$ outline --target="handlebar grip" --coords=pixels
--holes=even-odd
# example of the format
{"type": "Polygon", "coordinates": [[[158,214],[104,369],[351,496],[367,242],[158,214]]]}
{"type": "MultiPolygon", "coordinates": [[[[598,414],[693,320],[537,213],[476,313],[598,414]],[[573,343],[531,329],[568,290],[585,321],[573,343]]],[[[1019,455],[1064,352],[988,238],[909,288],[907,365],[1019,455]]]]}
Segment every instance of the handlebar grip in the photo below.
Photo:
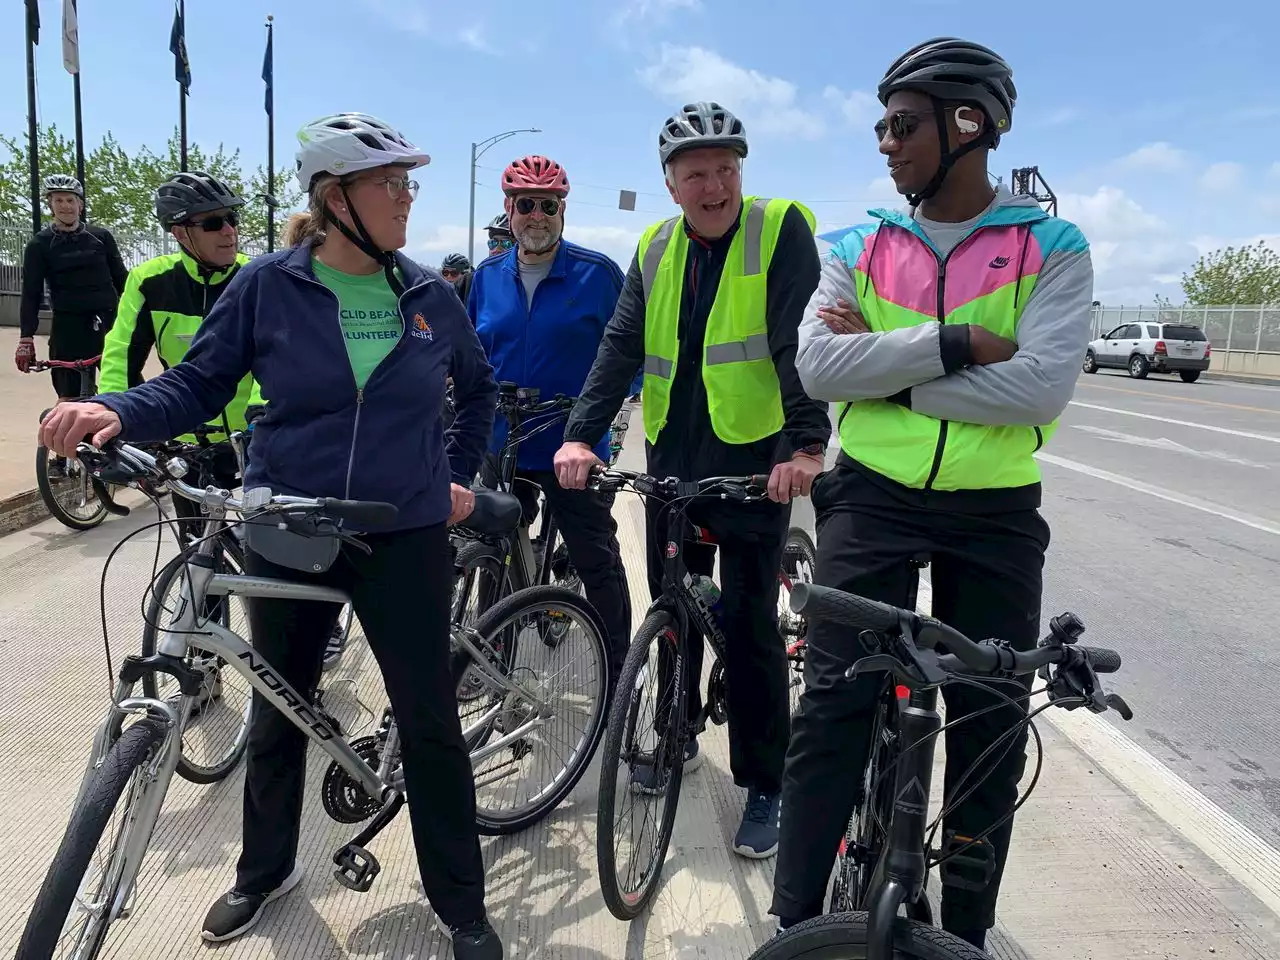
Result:
{"type": "Polygon", "coordinates": [[[805,615],[815,620],[830,620],[855,630],[888,631],[897,627],[904,612],[894,607],[829,587],[807,583],[793,584],[790,595],[790,605],[792,612],[805,615]]]}
{"type": "Polygon", "coordinates": [[[1080,646],[1076,648],[1091,665],[1096,673],[1100,674],[1117,672],[1121,668],[1122,660],[1120,654],[1116,651],[1107,648],[1084,646],[1080,646]]]}
{"type": "Polygon", "coordinates": [[[749,480],[749,487],[758,488],[763,491],[767,489],[770,478],[769,474],[762,474],[758,475],[752,475],[749,480]]]}
{"type": "Polygon", "coordinates": [[[321,510],[333,518],[344,519],[370,526],[381,526],[393,522],[398,514],[398,509],[395,505],[383,502],[348,500],[333,498],[323,498],[321,510]]]}

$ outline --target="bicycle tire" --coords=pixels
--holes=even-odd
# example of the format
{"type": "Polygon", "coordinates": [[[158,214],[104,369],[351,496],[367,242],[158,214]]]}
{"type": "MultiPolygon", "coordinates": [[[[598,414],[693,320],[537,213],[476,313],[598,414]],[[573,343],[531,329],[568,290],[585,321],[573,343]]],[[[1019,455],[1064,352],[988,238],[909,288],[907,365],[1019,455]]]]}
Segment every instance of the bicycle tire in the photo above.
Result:
{"type": "MultiPolygon", "coordinates": [[[[184,556],[180,553],[168,562],[154,581],[147,609],[143,631],[141,652],[144,657],[155,655],[159,630],[166,614],[164,600],[175,577],[185,569],[184,556]]],[[[175,772],[184,779],[195,784],[209,784],[222,781],[238,766],[247,748],[249,721],[247,714],[229,752],[215,764],[198,764],[189,759],[185,752],[180,755],[175,772]]],[[[227,533],[218,537],[221,553],[231,558],[230,566],[233,571],[244,572],[244,553],[234,535],[227,533]]],[[[153,699],[160,699],[155,674],[147,674],[142,681],[144,696],[153,699]]],[[[229,627],[229,597],[223,605],[221,621],[224,627],[229,627]]]]}
{"type": "Polygon", "coordinates": [[[482,834],[492,836],[508,835],[519,832],[541,821],[563,801],[582,778],[594,757],[604,733],[610,691],[608,685],[611,674],[610,656],[603,623],[596,609],[577,593],[563,588],[544,585],[517,591],[494,604],[477,621],[474,629],[483,638],[504,630],[505,625],[524,616],[532,616],[552,610],[570,611],[591,628],[589,635],[597,664],[601,687],[581,747],[535,804],[516,816],[499,815],[482,809],[477,800],[477,826],[482,834]]]}
{"type": "Polygon", "coordinates": [[[76,531],[85,531],[98,527],[107,517],[107,509],[90,486],[90,494],[97,505],[97,509],[90,517],[84,518],[77,517],[67,512],[58,500],[53,487],[53,481],[48,472],[50,456],[48,449],[41,444],[36,450],[36,475],[37,487],[42,500],[52,516],[65,526],[76,531]]]}
{"type": "Polygon", "coordinates": [[[492,584],[480,590],[475,615],[476,620],[504,596],[508,595],[510,587],[509,573],[496,547],[481,541],[470,541],[458,549],[454,564],[455,574],[455,595],[452,605],[453,623],[458,624],[464,623],[465,600],[470,594],[470,587],[478,570],[485,570],[497,587],[492,584]],[[456,593],[456,586],[460,581],[464,588],[461,594],[456,593]]]}
{"type": "MultiPolygon", "coordinates": [[[[761,946],[747,960],[867,960],[867,915],[864,911],[819,917],[792,928],[761,946]]],[[[899,917],[894,926],[894,960],[991,960],[986,953],[938,928],[899,917]]]]}
{"type": "MultiPolygon", "coordinates": [[[[658,842],[644,884],[631,892],[620,889],[616,859],[614,809],[625,737],[637,719],[639,694],[637,686],[642,670],[648,666],[650,647],[668,632],[675,635],[678,647],[684,647],[684,640],[678,636],[676,619],[669,611],[660,608],[651,611],[640,626],[630,647],[619,677],[606,731],[601,764],[597,811],[597,868],[603,898],[611,914],[620,920],[630,921],[640,914],[656,894],[674,825],[683,775],[683,764],[673,764],[663,793],[664,809],[659,825],[658,842]]],[[[682,757],[686,738],[685,715],[688,687],[685,676],[680,674],[669,712],[668,729],[675,729],[674,741],[668,748],[674,756],[682,757]]],[[[687,663],[687,657],[680,657],[681,663],[687,663]]]]}
{"type": "MultiPolygon", "coordinates": [[[[35,900],[16,953],[15,960],[51,960],[96,848],[120,799],[135,772],[147,759],[154,747],[163,741],[167,731],[161,721],[149,718],[139,721],[122,732],[82,793],[82,799],[73,810],[66,831],[35,900]]],[[[92,960],[101,950],[109,924],[104,924],[92,934],[88,942],[89,952],[80,954],[78,960],[92,960]]],[[[118,890],[111,889],[108,896],[113,900],[118,890]]]]}

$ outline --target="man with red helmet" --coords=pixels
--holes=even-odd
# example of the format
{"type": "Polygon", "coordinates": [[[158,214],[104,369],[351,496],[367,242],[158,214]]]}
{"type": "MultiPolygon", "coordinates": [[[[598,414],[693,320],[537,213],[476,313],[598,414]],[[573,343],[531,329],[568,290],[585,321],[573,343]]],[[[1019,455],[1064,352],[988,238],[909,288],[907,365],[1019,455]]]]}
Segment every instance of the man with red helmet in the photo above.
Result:
{"type": "MultiPolygon", "coordinates": [[[[502,188],[515,246],[482,262],[474,272],[467,306],[497,379],[540,390],[543,399],[559,394],[574,398],[581,392],[623,285],[622,271],[609,257],[562,239],[569,182],[561,164],[536,154],[513,161],[502,174],[502,188]]],[[[524,503],[527,520],[536,517],[539,486],[557,520],[571,561],[581,579],[588,598],[601,614],[610,640],[614,675],[620,670],[630,636],[630,598],[612,513],[613,495],[559,486],[552,468],[552,457],[563,441],[562,423],[539,429],[547,420],[531,420],[517,456],[519,482],[514,491],[524,503]]],[[[507,441],[507,424],[500,418],[495,425],[491,450],[496,455],[507,441]]],[[[481,475],[486,484],[495,482],[495,455],[481,475]]],[[[607,457],[607,439],[602,437],[596,452],[607,457]]]]}

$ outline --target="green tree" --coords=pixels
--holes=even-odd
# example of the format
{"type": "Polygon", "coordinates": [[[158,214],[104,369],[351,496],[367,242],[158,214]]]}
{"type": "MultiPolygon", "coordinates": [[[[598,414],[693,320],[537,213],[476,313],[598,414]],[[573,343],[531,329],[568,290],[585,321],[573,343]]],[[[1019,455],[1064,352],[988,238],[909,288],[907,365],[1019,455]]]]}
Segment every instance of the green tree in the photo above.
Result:
{"type": "Polygon", "coordinates": [[[1189,304],[1200,306],[1235,304],[1280,305],[1280,253],[1262,241],[1251,246],[1227,247],[1201,257],[1188,273],[1183,274],[1181,284],[1189,304]]]}
{"type": "MultiPolygon", "coordinates": [[[[180,145],[176,129],[159,154],[146,147],[130,155],[109,132],[85,157],[86,201],[90,219],[117,230],[153,235],[159,231],[154,216],[153,196],[157,186],[180,168],[180,145]]],[[[240,229],[246,240],[264,242],[266,227],[266,174],[261,166],[247,176],[242,168],[239,149],[229,151],[221,142],[211,151],[196,143],[188,146],[188,169],[205,171],[224,180],[247,200],[240,229]]],[[[0,160],[0,217],[26,223],[30,217],[28,154],[25,139],[0,135],[0,145],[7,149],[8,157],[0,160]]],[[[75,173],[75,144],[52,124],[40,129],[37,141],[43,177],[54,172],[75,173]]],[[[302,197],[291,172],[283,168],[276,174],[277,221],[281,221],[288,210],[295,208],[302,197]]]]}

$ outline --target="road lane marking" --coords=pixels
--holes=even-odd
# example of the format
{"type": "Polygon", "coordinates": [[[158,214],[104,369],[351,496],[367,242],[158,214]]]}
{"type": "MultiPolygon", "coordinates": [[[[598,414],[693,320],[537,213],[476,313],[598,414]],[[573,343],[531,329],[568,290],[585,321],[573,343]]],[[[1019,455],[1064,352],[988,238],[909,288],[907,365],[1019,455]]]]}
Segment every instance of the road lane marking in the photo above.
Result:
{"type": "Polygon", "coordinates": [[[1178,453],[1204,459],[1263,469],[1271,469],[1268,465],[1237,457],[1227,452],[1189,447],[1166,437],[1148,437],[1129,434],[1102,427],[1085,424],[1068,424],[1070,428],[1093,434],[1104,440],[1178,453]]]}
{"type": "Polygon", "coordinates": [[[1109,482],[1177,504],[1188,507],[1271,534],[1280,536],[1280,525],[1252,515],[1196,500],[1173,491],[1072,460],[1040,452],[1037,456],[1041,461],[1109,482]]]}
{"type": "Polygon", "coordinates": [[[1280,416],[1280,410],[1195,398],[1173,395],[1160,395],[1147,391],[1103,385],[1081,380],[1077,384],[1095,389],[1105,390],[1140,396],[1151,400],[1162,401],[1167,400],[1201,404],[1244,411],[1257,412],[1280,416]]]}
{"type": "Polygon", "coordinates": [[[1198,429],[1244,438],[1276,443],[1280,443],[1280,436],[1258,433],[1164,417],[1135,411],[1072,400],[1071,405],[1094,410],[1198,429]]]}

